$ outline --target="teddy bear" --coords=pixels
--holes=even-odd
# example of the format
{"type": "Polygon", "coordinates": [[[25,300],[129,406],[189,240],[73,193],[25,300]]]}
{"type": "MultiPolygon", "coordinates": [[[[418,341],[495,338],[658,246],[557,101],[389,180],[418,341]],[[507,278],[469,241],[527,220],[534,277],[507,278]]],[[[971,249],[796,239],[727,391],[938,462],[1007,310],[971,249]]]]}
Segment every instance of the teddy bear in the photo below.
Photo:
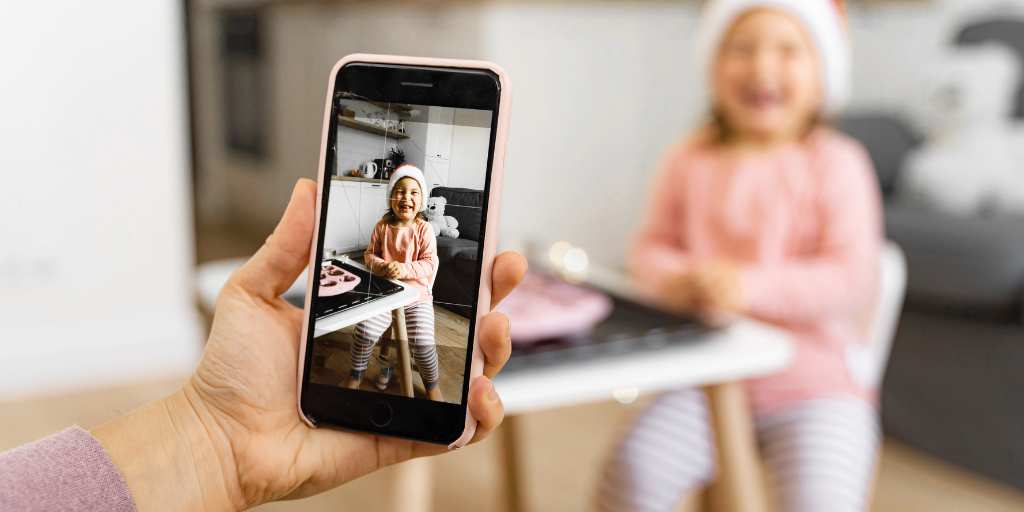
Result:
{"type": "Polygon", "coordinates": [[[928,119],[929,137],[923,146],[910,156],[898,186],[907,191],[907,197],[950,213],[964,215],[1000,212],[1024,212],[1024,176],[1019,169],[1024,156],[1024,130],[1009,117],[1020,74],[1016,58],[1005,49],[994,45],[981,45],[976,47],[958,48],[944,59],[931,80],[931,91],[923,95],[929,99],[928,119]]]}
{"type": "Polygon", "coordinates": [[[437,196],[428,198],[425,214],[428,221],[432,226],[436,235],[440,237],[459,238],[458,222],[455,218],[444,214],[447,201],[444,197],[437,196]]]}

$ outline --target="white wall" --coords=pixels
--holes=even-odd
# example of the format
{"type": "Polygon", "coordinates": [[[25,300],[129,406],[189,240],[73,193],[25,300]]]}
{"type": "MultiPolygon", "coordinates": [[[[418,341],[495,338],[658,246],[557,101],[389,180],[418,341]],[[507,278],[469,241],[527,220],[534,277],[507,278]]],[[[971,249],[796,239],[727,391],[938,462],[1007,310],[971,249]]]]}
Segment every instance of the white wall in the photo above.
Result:
{"type": "Polygon", "coordinates": [[[89,388],[139,377],[153,378],[190,371],[201,347],[194,303],[190,225],[180,3],[120,0],[104,2],[17,2],[6,6],[0,21],[0,59],[5,69],[0,84],[0,165],[4,180],[0,195],[0,331],[0,399],[22,394],[89,388]]]}
{"type": "Polygon", "coordinates": [[[504,242],[520,239],[567,240],[587,248],[597,261],[614,264],[622,261],[623,251],[645,205],[649,180],[656,162],[667,145],[680,138],[702,113],[692,69],[691,35],[694,28],[696,8],[690,3],[590,3],[583,5],[504,5],[487,10],[483,56],[504,65],[512,80],[512,124],[502,209],[504,242]]]}
{"type": "Polygon", "coordinates": [[[454,114],[452,132],[451,153],[448,180],[448,186],[483,190],[485,183],[488,153],[490,142],[490,127],[492,116],[491,112],[485,110],[455,109],[454,114]]]}

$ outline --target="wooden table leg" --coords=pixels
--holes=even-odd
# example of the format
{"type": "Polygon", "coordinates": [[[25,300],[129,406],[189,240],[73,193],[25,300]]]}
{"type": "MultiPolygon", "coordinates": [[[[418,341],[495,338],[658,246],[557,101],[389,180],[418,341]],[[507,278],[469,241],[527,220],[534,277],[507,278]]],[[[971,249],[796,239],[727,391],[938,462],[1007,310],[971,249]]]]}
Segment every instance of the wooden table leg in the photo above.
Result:
{"type": "Polygon", "coordinates": [[[401,373],[401,380],[403,392],[407,397],[414,397],[410,350],[406,325],[404,310],[400,308],[392,311],[392,338],[398,346],[399,352],[399,360],[398,369],[401,373]]]}
{"type": "Polygon", "coordinates": [[[426,512],[432,510],[433,500],[432,490],[434,482],[430,458],[419,458],[407,461],[394,467],[394,483],[393,488],[394,496],[394,511],[399,512],[426,512]]]}
{"type": "Polygon", "coordinates": [[[522,484],[523,467],[522,455],[519,448],[519,439],[522,419],[519,415],[506,416],[498,432],[500,439],[504,461],[504,471],[505,483],[504,488],[506,508],[507,512],[526,512],[526,502],[524,494],[525,489],[522,484]]]}
{"type": "Polygon", "coordinates": [[[712,424],[716,438],[718,475],[708,492],[710,511],[764,512],[767,508],[763,476],[750,410],[747,401],[744,386],[739,382],[731,382],[706,387],[712,424]]]}

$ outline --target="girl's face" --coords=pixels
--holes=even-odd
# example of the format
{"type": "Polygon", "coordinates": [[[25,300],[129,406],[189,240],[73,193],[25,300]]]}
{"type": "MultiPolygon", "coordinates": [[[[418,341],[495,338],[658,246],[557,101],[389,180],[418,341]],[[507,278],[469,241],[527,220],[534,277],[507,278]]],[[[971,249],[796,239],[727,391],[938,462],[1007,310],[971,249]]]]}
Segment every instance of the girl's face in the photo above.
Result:
{"type": "Polygon", "coordinates": [[[771,9],[756,9],[740,17],[734,24],[722,43],[713,70],[713,90],[715,106],[736,135],[741,138],[772,140],[798,136],[823,105],[823,89],[820,77],[818,56],[809,35],[798,21],[784,12],[771,9]]]}
{"type": "Polygon", "coordinates": [[[418,183],[415,179],[406,177],[398,181],[392,191],[390,198],[390,207],[395,216],[399,221],[406,222],[412,221],[420,210],[422,203],[422,192],[418,183]]]}

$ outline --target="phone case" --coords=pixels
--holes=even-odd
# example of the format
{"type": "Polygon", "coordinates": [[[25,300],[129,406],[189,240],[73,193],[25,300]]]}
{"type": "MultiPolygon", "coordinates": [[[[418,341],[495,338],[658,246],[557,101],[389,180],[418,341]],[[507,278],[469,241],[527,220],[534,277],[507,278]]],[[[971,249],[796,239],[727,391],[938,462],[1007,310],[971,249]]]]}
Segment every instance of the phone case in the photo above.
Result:
{"type": "MultiPolygon", "coordinates": [[[[331,71],[326,95],[319,164],[317,172],[318,185],[323,184],[330,115],[336,75],[340,69],[348,63],[359,62],[457,68],[482,69],[493,72],[498,78],[500,87],[499,107],[488,201],[488,213],[485,223],[486,237],[484,241],[480,288],[478,297],[476,325],[479,326],[483,315],[490,311],[491,293],[491,273],[496,249],[506,144],[509,127],[510,99],[510,85],[505,71],[494,63],[482,61],[366,54],[351,54],[338,61],[331,71]]],[[[301,411],[301,390],[305,363],[307,326],[310,321],[312,286],[319,286],[319,273],[309,272],[305,301],[303,326],[300,335],[299,362],[298,366],[296,404],[299,415],[310,427],[316,427],[301,411]]],[[[466,405],[465,427],[461,436],[447,446],[451,451],[467,445],[475,434],[477,423],[466,405]]],[[[470,380],[482,375],[484,363],[475,331],[474,334],[470,380]]],[[[316,223],[309,264],[311,269],[316,269],[316,244],[320,237],[319,223],[316,223]]],[[[322,194],[318,193],[314,219],[320,219],[322,194]]]]}

